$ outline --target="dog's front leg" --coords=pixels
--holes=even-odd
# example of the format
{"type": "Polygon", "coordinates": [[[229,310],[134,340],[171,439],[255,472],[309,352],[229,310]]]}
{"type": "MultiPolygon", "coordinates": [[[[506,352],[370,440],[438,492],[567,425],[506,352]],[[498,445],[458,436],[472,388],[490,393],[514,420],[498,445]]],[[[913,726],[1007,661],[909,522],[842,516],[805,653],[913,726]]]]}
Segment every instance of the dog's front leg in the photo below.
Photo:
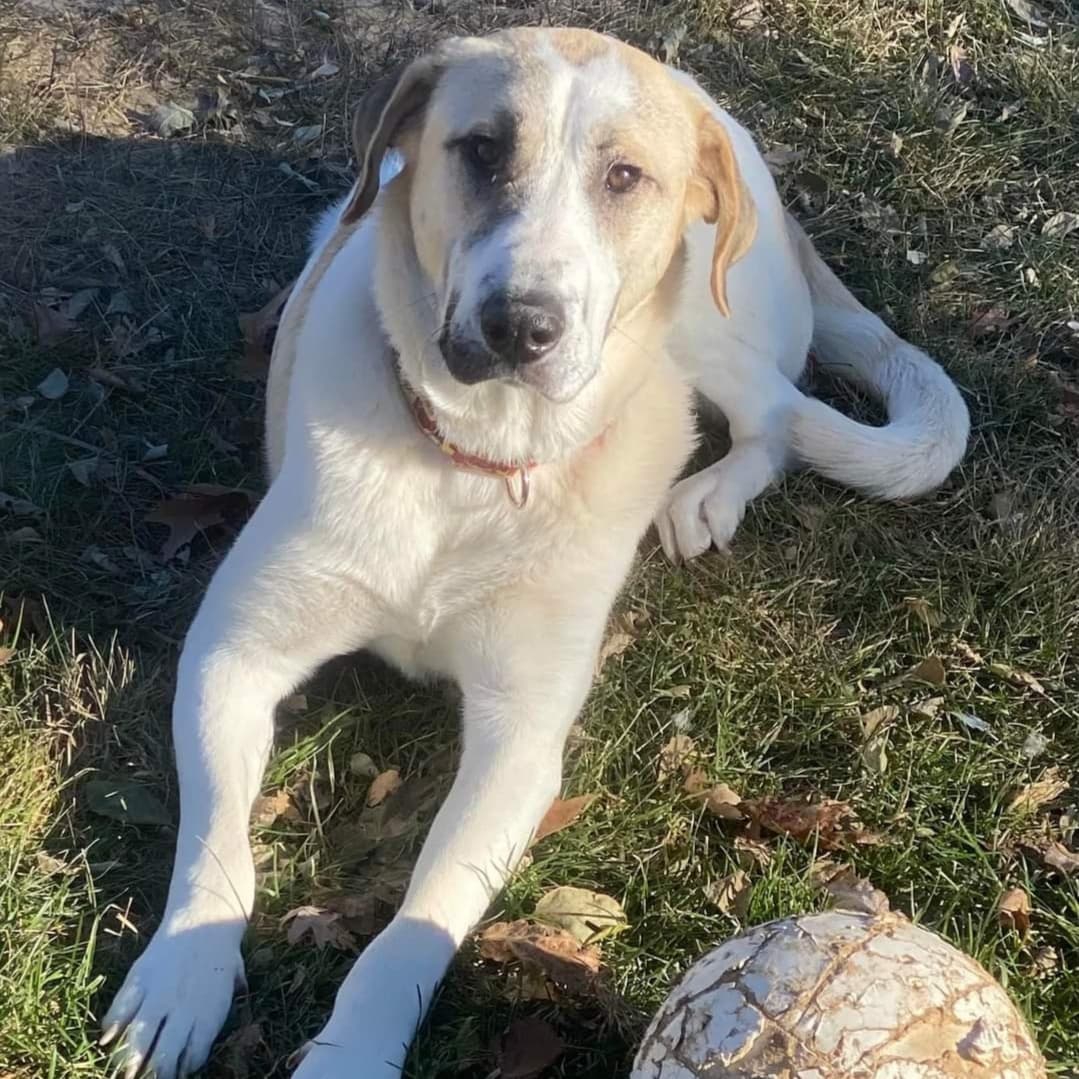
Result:
{"type": "Polygon", "coordinates": [[[248,837],[249,815],[272,743],[275,704],[327,658],[361,644],[364,634],[364,602],[344,582],[331,579],[324,568],[329,561],[276,487],[267,497],[216,574],[186,640],[179,666],[172,721],[181,807],[175,862],[165,914],[148,947],[134,964],[104,1020],[103,1042],[121,1039],[116,1054],[127,1076],[154,1073],[161,1079],[186,1074],[202,1065],[228,1012],[235,985],[244,979],[240,945],[253,902],[255,877],[248,837]]]}
{"type": "Polygon", "coordinates": [[[386,930],[368,946],[340,988],[330,1021],[309,1045],[294,1079],[397,1079],[409,1044],[455,951],[485,911],[528,846],[535,828],[559,790],[564,739],[588,691],[607,605],[595,581],[577,584],[576,597],[592,596],[587,610],[551,609],[559,604],[520,603],[463,627],[457,672],[464,693],[462,758],[456,780],[426,839],[401,910],[386,930]]]}

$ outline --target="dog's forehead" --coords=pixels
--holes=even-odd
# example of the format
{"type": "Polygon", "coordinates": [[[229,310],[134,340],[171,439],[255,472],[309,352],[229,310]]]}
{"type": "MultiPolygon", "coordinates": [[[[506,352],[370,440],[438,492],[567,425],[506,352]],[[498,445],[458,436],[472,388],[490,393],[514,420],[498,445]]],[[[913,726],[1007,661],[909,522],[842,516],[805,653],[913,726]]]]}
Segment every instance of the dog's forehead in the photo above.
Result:
{"type": "Polygon", "coordinates": [[[579,31],[514,31],[498,36],[500,47],[477,52],[450,66],[438,91],[438,106],[449,129],[463,131],[488,117],[509,112],[524,129],[559,127],[564,138],[638,112],[640,104],[661,92],[662,68],[641,54],[638,61],[624,45],[598,34],[579,31]]]}

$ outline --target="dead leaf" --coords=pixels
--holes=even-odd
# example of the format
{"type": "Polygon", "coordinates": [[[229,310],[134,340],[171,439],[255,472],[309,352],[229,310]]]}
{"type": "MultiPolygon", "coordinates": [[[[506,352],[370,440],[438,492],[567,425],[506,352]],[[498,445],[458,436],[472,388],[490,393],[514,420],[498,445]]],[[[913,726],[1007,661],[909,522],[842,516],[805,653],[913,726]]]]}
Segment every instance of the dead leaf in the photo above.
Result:
{"type": "Polygon", "coordinates": [[[287,925],[287,939],[289,944],[295,945],[309,935],[316,948],[320,950],[327,945],[340,951],[353,951],[357,947],[355,939],[345,926],[341,923],[342,915],[338,912],[315,906],[302,906],[289,911],[281,920],[281,926],[287,925]]]}
{"type": "Polygon", "coordinates": [[[366,803],[368,807],[378,807],[392,794],[400,788],[402,780],[398,769],[388,769],[377,775],[372,781],[367,794],[366,803]]]}
{"type": "Polygon", "coordinates": [[[251,380],[262,380],[268,371],[274,341],[281,314],[294,286],[294,281],[279,290],[262,308],[254,312],[240,314],[237,320],[243,336],[244,344],[243,358],[238,367],[238,376],[251,380]]]}
{"type": "Polygon", "coordinates": [[[968,332],[971,337],[976,339],[995,334],[1002,333],[1012,326],[1016,319],[1011,317],[1004,309],[995,306],[983,310],[974,315],[968,325],[968,332]]]}
{"type": "Polygon", "coordinates": [[[882,203],[869,197],[865,197],[862,204],[861,215],[863,223],[870,230],[889,236],[903,234],[902,220],[898,212],[890,205],[882,203]]]}
{"type": "Polygon", "coordinates": [[[1019,19],[1034,28],[1045,29],[1049,26],[1047,14],[1030,0],[1005,0],[1006,4],[1019,19]]]}
{"type": "Polygon", "coordinates": [[[339,65],[331,61],[326,60],[317,68],[308,74],[307,79],[312,80],[331,77],[335,75],[339,72],[339,65]]]}
{"type": "Polygon", "coordinates": [[[963,88],[973,83],[975,74],[973,66],[970,62],[965,48],[956,42],[954,42],[948,46],[948,60],[956,83],[963,88]]]}
{"type": "Polygon", "coordinates": [[[565,1042],[545,1020],[534,1017],[514,1019],[502,1037],[498,1051],[498,1069],[502,1079],[527,1079],[538,1074],[558,1060],[565,1050],[565,1042]]]}
{"type": "Polygon", "coordinates": [[[533,845],[546,837],[561,831],[573,824],[598,796],[594,794],[588,794],[566,799],[556,798],[540,822],[532,841],[533,845]]]}
{"type": "Polygon", "coordinates": [[[784,144],[775,144],[762,155],[770,170],[775,174],[781,173],[787,168],[802,161],[805,156],[805,152],[784,144]]]}
{"type": "Polygon", "coordinates": [[[869,738],[861,747],[859,754],[862,765],[869,774],[880,776],[887,772],[889,762],[887,747],[889,739],[887,730],[883,730],[869,738]]]}
{"type": "Polygon", "coordinates": [[[288,790],[283,789],[271,794],[260,795],[255,801],[252,808],[251,819],[253,825],[264,827],[271,825],[291,808],[292,804],[288,790]]]}
{"type": "Polygon", "coordinates": [[[0,511],[9,512],[16,516],[40,516],[45,511],[28,500],[18,498],[0,490],[0,511]]]}
{"type": "Polygon", "coordinates": [[[938,687],[943,686],[946,680],[946,672],[942,660],[937,656],[933,655],[925,658],[907,673],[906,679],[918,681],[938,687]]]}
{"type": "Polygon", "coordinates": [[[516,961],[571,993],[579,994],[590,990],[603,969],[597,944],[584,945],[567,930],[522,920],[497,923],[484,929],[476,938],[479,951],[484,958],[501,963],[516,961]]]}
{"type": "Polygon", "coordinates": [[[863,736],[870,739],[879,729],[893,722],[898,718],[900,711],[896,705],[884,705],[861,715],[860,720],[863,736]]]}
{"type": "Polygon", "coordinates": [[[697,756],[697,747],[693,738],[682,733],[673,735],[660,751],[657,766],[658,778],[662,782],[681,770],[697,756]]]}
{"type": "Polygon", "coordinates": [[[1027,735],[1020,749],[1021,755],[1028,760],[1033,760],[1045,752],[1049,745],[1049,741],[1041,732],[1032,729],[1027,735]]]}
{"type": "Polygon", "coordinates": [[[14,653],[14,649],[7,646],[0,646],[0,666],[2,666],[9,662],[14,653]]]}
{"type": "Polygon", "coordinates": [[[321,137],[323,130],[323,124],[315,124],[313,125],[304,125],[293,128],[291,136],[293,141],[298,145],[302,146],[316,141],[321,137]]]}
{"type": "Polygon", "coordinates": [[[736,857],[741,867],[748,870],[754,866],[764,867],[770,864],[772,860],[772,853],[769,847],[762,841],[743,836],[737,836],[734,841],[734,846],[736,857]]]}
{"type": "Polygon", "coordinates": [[[1072,851],[1058,841],[1054,841],[1038,853],[1046,865],[1063,875],[1069,875],[1079,873],[1079,853],[1072,851]]]}
{"type": "Polygon", "coordinates": [[[69,388],[69,378],[61,369],[55,368],[36,386],[37,393],[47,400],[55,400],[64,396],[69,388]]]}
{"type": "Polygon", "coordinates": [[[970,103],[967,99],[954,104],[948,103],[941,106],[937,111],[935,119],[935,126],[946,136],[951,136],[963,122],[969,112],[970,103]]]}
{"type": "Polygon", "coordinates": [[[1049,945],[1041,945],[1034,951],[1026,972],[1028,976],[1038,979],[1046,978],[1056,970],[1058,965],[1058,955],[1055,949],[1049,945]]]}
{"type": "MultiPolygon", "coordinates": [[[[52,346],[79,328],[74,321],[66,316],[62,311],[51,308],[42,303],[35,301],[33,305],[34,324],[37,343],[45,347],[52,346]]],[[[64,388],[66,391],[66,379],[64,388]]]]}
{"type": "Polygon", "coordinates": [[[952,712],[951,715],[964,726],[971,730],[981,733],[992,733],[992,727],[988,722],[972,713],[962,712],[952,712]]]}
{"type": "Polygon", "coordinates": [[[43,542],[43,538],[39,532],[31,526],[24,526],[6,534],[5,538],[8,543],[38,543],[43,542]]]}
{"type": "Polygon", "coordinates": [[[833,850],[849,844],[860,845],[876,845],[882,842],[881,837],[866,829],[857,818],[850,804],[829,799],[816,802],[785,800],[773,797],[766,797],[758,800],[748,800],[743,803],[753,820],[766,831],[789,836],[799,842],[806,843],[817,842],[823,850],[833,850]]]}
{"type": "Polygon", "coordinates": [[[926,719],[935,719],[940,711],[945,702],[944,698],[939,696],[935,696],[914,702],[910,707],[913,714],[920,716],[926,719]]]}
{"type": "Polygon", "coordinates": [[[984,250],[993,251],[1010,249],[1015,243],[1016,227],[1003,224],[998,224],[981,238],[980,245],[984,250]]]}
{"type": "Polygon", "coordinates": [[[619,613],[612,619],[609,631],[600,649],[595,666],[597,676],[608,660],[625,652],[639,636],[641,628],[648,622],[648,612],[636,610],[627,610],[619,613]]]}
{"type": "Polygon", "coordinates": [[[164,138],[168,138],[191,130],[195,125],[195,116],[193,112],[185,107],[170,103],[164,103],[154,106],[145,118],[145,122],[150,131],[164,138]]]}
{"type": "Polygon", "coordinates": [[[710,882],[704,889],[705,894],[711,903],[723,913],[729,913],[741,920],[747,914],[752,892],[752,885],[746,872],[740,868],[729,875],[717,881],[710,882]]]}
{"type": "Polygon", "coordinates": [[[1079,213],[1060,211],[1046,220],[1042,227],[1042,235],[1055,239],[1062,239],[1075,230],[1079,228],[1079,213]]]}
{"type": "Polygon", "coordinates": [[[535,907],[534,916],[537,920],[566,930],[583,944],[593,944],[606,937],[619,933],[628,927],[628,920],[620,903],[612,897],[599,892],[570,886],[561,886],[550,890],[541,897],[535,907]]]}
{"type": "Polygon", "coordinates": [[[688,794],[699,801],[710,814],[720,819],[735,822],[744,821],[745,815],[741,808],[742,798],[726,783],[710,785],[703,770],[693,769],[686,774],[683,786],[688,794]]]}
{"type": "Polygon", "coordinates": [[[169,528],[169,535],[160,548],[160,558],[166,562],[170,561],[180,549],[191,542],[197,535],[245,514],[251,507],[251,498],[248,492],[210,484],[193,484],[179,495],[166,500],[153,509],[145,518],[148,523],[163,524],[169,528]]]}
{"type": "Polygon", "coordinates": [[[928,255],[920,250],[911,248],[906,251],[906,259],[911,265],[918,266],[922,265],[928,260],[928,255]]]}
{"type": "Polygon", "coordinates": [[[240,1027],[234,1031],[222,1042],[219,1052],[230,1079],[251,1079],[252,1074],[250,1061],[253,1053],[263,1042],[262,1026],[255,1021],[240,1027]]]}
{"type": "Polygon", "coordinates": [[[868,879],[858,877],[850,865],[835,863],[831,858],[821,858],[814,863],[810,871],[810,880],[814,887],[827,893],[835,909],[876,915],[889,912],[890,903],[886,895],[874,887],[868,879]]]}
{"type": "Polygon", "coordinates": [[[1002,661],[991,661],[988,666],[990,672],[1015,685],[1024,686],[1041,696],[1045,696],[1045,689],[1038,679],[1029,673],[1002,661]]]}
{"type": "Polygon", "coordinates": [[[350,773],[357,776],[373,780],[378,774],[378,768],[373,759],[370,755],[363,752],[356,752],[350,757],[349,766],[350,773]]]}
{"type": "Polygon", "coordinates": [[[1003,929],[1016,931],[1021,938],[1025,938],[1029,930],[1031,918],[1031,906],[1029,897],[1023,889],[1017,887],[1009,890],[1002,894],[997,905],[997,915],[998,923],[1003,929]]]}
{"type": "Polygon", "coordinates": [[[909,596],[902,599],[903,606],[907,611],[921,619],[928,628],[934,628],[940,625],[943,620],[943,614],[927,600],[922,597],[909,596]]]}
{"type": "Polygon", "coordinates": [[[1068,780],[1061,774],[1061,770],[1057,765],[1044,770],[1037,780],[1022,787],[1013,794],[1007,805],[1007,809],[1012,812],[1033,812],[1045,804],[1055,800],[1069,788],[1068,780]]]}
{"type": "Polygon", "coordinates": [[[94,366],[85,372],[94,381],[131,394],[136,395],[144,393],[145,389],[141,382],[133,376],[120,373],[116,371],[94,366]]]}

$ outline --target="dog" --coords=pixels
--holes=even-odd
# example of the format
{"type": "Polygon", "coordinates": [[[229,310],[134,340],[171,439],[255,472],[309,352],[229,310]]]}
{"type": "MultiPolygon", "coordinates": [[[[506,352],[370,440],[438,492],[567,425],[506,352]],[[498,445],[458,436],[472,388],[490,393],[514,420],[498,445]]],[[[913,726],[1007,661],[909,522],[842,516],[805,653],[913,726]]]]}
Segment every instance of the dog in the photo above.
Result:
{"type": "Polygon", "coordinates": [[[366,647],[412,676],[451,678],[462,690],[463,748],[457,777],[431,828],[399,912],[347,974],[325,1028],[299,1053],[298,1079],[387,1079],[398,1076],[415,1030],[456,950],[500,889],[560,787],[563,742],[588,692],[607,617],[651,520],[673,559],[728,545],[748,503],[795,461],[878,498],[910,498],[941,483],[964,453],[969,423],[961,395],[939,366],[861,306],[834,276],[784,208],[752,137],[687,77],[608,37],[575,29],[515,29],[476,39],[452,39],[373,86],[353,122],[359,179],[327,219],[281,317],[267,390],[268,493],[216,573],[182,648],[172,721],[182,806],[174,870],[163,920],[102,1021],[126,1075],[183,1076],[204,1063],[244,973],[240,946],[256,889],[247,825],[271,746],[275,705],[330,657],[366,647]],[[883,398],[891,421],[879,429],[857,423],[795,388],[811,345],[818,361],[883,398]],[[712,401],[728,417],[733,448],[720,462],[676,483],[695,445],[694,394],[712,401]]]}

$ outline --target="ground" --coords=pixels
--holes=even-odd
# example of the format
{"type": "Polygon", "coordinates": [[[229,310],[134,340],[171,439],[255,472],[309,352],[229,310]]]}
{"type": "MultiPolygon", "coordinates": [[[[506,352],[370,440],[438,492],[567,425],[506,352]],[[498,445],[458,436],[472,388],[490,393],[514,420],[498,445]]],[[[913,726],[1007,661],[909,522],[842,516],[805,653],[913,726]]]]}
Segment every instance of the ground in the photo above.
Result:
{"type": "MultiPolygon", "coordinates": [[[[969,401],[974,427],[968,458],[942,491],[913,505],[876,505],[808,474],[793,476],[754,504],[730,554],[670,567],[649,535],[619,608],[622,625],[567,755],[566,792],[597,795],[576,823],[538,844],[491,914],[502,920],[530,915],[539,897],[560,884],[598,889],[621,902],[629,927],[602,943],[603,985],[537,1002],[534,981],[466,946],[407,1067],[411,1079],[492,1074],[497,1039],[516,1016],[544,1018],[567,1044],[551,1075],[623,1076],[644,1026],[681,969],[741,927],[824,905],[813,864],[834,836],[719,818],[684,788],[724,782],[739,796],[794,812],[799,799],[845,802],[880,842],[841,830],[835,853],[909,914],[977,957],[1010,989],[1058,1074],[1079,1071],[1079,877],[1074,873],[1079,763],[1079,259],[1079,189],[1079,34],[1063,1],[704,0],[672,3],[247,0],[0,0],[0,717],[0,1076],[105,1076],[94,1023],[162,910],[177,811],[167,712],[178,644],[248,496],[208,497],[204,533],[164,561],[165,528],[146,517],[193,483],[262,491],[258,342],[246,360],[237,315],[259,309],[297,272],[313,215],[350,181],[347,110],[380,70],[444,34],[532,21],[608,29],[695,72],[753,131],[769,153],[785,199],[856,294],[944,363],[969,401]],[[683,768],[660,753],[676,734],[697,756],[683,768]]],[[[338,662],[285,708],[256,831],[262,887],[246,947],[250,992],[237,1003],[210,1075],[285,1076],[287,1054],[321,1026],[353,948],[389,912],[453,755],[455,702],[442,691],[408,685],[366,659],[338,662]],[[281,917],[298,906],[339,907],[344,896],[356,903],[335,943],[291,942],[281,917]],[[388,809],[362,811],[372,769],[404,778],[388,809]]]]}

